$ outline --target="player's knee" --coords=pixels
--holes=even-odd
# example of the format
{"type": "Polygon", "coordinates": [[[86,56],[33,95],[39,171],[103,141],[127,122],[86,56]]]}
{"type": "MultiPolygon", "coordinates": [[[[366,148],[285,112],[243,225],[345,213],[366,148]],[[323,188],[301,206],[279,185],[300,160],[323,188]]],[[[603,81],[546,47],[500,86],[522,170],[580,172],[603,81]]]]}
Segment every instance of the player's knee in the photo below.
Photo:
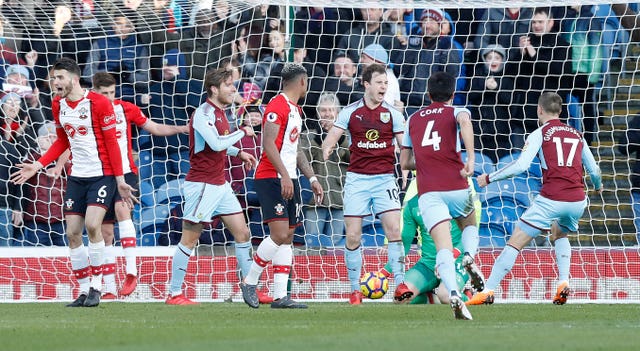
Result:
{"type": "Polygon", "coordinates": [[[250,232],[247,226],[245,225],[246,226],[242,226],[234,231],[232,234],[234,238],[234,241],[238,243],[243,243],[249,241],[250,237],[250,232]]]}

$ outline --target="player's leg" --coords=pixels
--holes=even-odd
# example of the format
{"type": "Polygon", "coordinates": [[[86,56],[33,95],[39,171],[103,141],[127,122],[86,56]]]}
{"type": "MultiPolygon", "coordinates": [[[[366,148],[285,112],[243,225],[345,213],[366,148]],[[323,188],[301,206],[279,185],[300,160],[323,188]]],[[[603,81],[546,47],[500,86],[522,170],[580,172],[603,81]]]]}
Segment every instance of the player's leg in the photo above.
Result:
{"type": "Polygon", "coordinates": [[[93,205],[88,205],[85,216],[85,227],[89,238],[88,249],[88,253],[92,276],[90,289],[84,304],[85,307],[93,307],[98,305],[100,299],[102,287],[102,266],[104,262],[104,257],[105,243],[102,234],[101,228],[104,216],[106,213],[106,208],[101,206],[93,205]]]}
{"type": "Polygon", "coordinates": [[[177,305],[191,305],[196,303],[185,297],[182,291],[182,287],[187,270],[190,257],[202,232],[203,226],[202,222],[210,221],[213,212],[219,203],[220,199],[217,187],[206,183],[185,181],[183,185],[183,189],[185,197],[185,202],[183,214],[183,223],[181,239],[177,246],[173,257],[172,264],[169,296],[166,301],[166,304],[177,305]]]}
{"type": "Polygon", "coordinates": [[[578,231],[578,223],[583,214],[587,204],[586,198],[584,201],[566,203],[558,202],[556,208],[559,208],[562,212],[557,221],[552,224],[551,229],[552,236],[551,237],[556,256],[556,260],[558,267],[558,282],[555,295],[553,299],[553,303],[559,305],[565,304],[571,291],[569,281],[570,275],[571,253],[571,246],[567,236],[578,231]]]}
{"type": "MultiPolygon", "coordinates": [[[[409,253],[413,242],[416,237],[416,232],[404,231],[404,229],[401,233],[401,237],[402,243],[404,250],[404,256],[406,257],[409,253]]],[[[380,272],[387,277],[391,275],[392,269],[391,264],[388,260],[384,267],[380,272]]],[[[405,278],[406,281],[406,275],[405,278]]]]}
{"type": "Polygon", "coordinates": [[[117,299],[116,272],[116,257],[114,244],[114,227],[113,220],[108,218],[110,214],[107,214],[101,228],[103,238],[105,243],[104,256],[102,267],[103,281],[104,281],[103,294],[102,299],[117,299]]]}
{"type": "Polygon", "coordinates": [[[349,303],[354,305],[361,304],[363,296],[360,290],[359,283],[362,267],[362,254],[361,249],[362,227],[363,217],[370,214],[371,198],[371,189],[373,189],[370,183],[368,175],[361,175],[356,173],[348,172],[345,179],[344,192],[344,218],[346,238],[345,243],[345,262],[352,292],[350,296],[349,303]]]}
{"type": "Polygon", "coordinates": [[[82,240],[84,228],[84,217],[80,215],[67,213],[65,216],[66,228],[66,233],[69,244],[72,272],[79,285],[79,295],[77,299],[67,306],[70,307],[79,307],[83,306],[90,289],[90,283],[91,269],[89,262],[88,251],[82,240]]]}
{"type": "Polygon", "coordinates": [[[463,256],[462,261],[464,266],[471,278],[471,283],[476,291],[482,291],[484,288],[484,277],[480,269],[475,263],[475,257],[477,253],[479,243],[479,239],[476,215],[471,189],[454,192],[451,192],[447,195],[452,197],[452,201],[446,201],[450,204],[450,212],[461,232],[460,236],[463,248],[463,256]]]}
{"type": "Polygon", "coordinates": [[[224,224],[231,233],[234,238],[237,263],[240,271],[241,280],[248,275],[252,263],[251,250],[250,233],[243,214],[242,212],[232,214],[219,216],[224,224]]]}
{"type": "Polygon", "coordinates": [[[374,213],[379,217],[382,223],[383,229],[388,241],[387,251],[388,257],[387,263],[393,274],[395,282],[397,285],[404,281],[404,266],[405,248],[400,231],[400,224],[401,218],[400,213],[401,205],[399,199],[399,193],[394,175],[386,175],[369,176],[369,187],[371,193],[374,213]]]}
{"type": "Polygon", "coordinates": [[[420,295],[430,292],[439,284],[439,280],[434,273],[428,266],[425,259],[421,258],[413,267],[406,272],[405,277],[405,281],[399,284],[394,294],[394,302],[399,303],[413,303],[414,299],[420,295]]]}
{"type": "Polygon", "coordinates": [[[450,305],[456,319],[472,320],[472,317],[461,298],[461,293],[457,287],[455,273],[455,261],[453,253],[453,248],[451,236],[451,223],[450,208],[451,204],[446,202],[442,197],[447,193],[439,192],[431,192],[420,195],[419,202],[419,207],[426,228],[429,228],[429,232],[434,242],[436,250],[436,268],[442,281],[445,285],[449,294],[450,300],[450,305]]]}
{"type": "MultiPolygon", "coordinates": [[[[115,212],[118,223],[118,227],[121,245],[124,253],[126,269],[126,278],[119,292],[120,296],[128,296],[134,291],[137,286],[137,264],[136,241],[136,234],[135,227],[132,220],[131,213],[131,209],[121,201],[115,201],[115,212]]],[[[132,188],[138,190],[138,176],[133,173],[129,173],[124,176],[126,181],[132,188]]]]}

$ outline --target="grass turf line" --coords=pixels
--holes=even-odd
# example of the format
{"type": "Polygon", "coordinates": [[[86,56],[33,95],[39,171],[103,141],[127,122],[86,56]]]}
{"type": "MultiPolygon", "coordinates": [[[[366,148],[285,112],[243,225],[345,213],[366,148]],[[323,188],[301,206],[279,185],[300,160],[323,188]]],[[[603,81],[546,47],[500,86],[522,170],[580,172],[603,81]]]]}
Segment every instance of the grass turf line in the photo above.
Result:
{"type": "Polygon", "coordinates": [[[308,310],[271,310],[267,304],[254,311],[241,303],[208,303],[197,306],[167,306],[163,304],[102,303],[98,308],[65,308],[63,304],[54,303],[36,304],[0,304],[0,350],[154,350],[231,350],[235,351],[252,350],[311,350],[413,350],[438,348],[442,350],[537,350],[544,346],[550,350],[640,350],[640,305],[529,305],[501,304],[490,306],[474,306],[470,308],[474,321],[455,321],[448,305],[400,306],[386,303],[369,303],[353,307],[343,303],[311,303],[308,310]]]}

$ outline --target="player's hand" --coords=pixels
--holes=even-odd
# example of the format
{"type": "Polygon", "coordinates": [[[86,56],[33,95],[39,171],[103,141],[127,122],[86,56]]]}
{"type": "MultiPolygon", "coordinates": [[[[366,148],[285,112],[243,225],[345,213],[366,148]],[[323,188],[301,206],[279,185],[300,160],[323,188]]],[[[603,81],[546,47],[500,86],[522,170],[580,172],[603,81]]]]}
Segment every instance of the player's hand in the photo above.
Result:
{"type": "Polygon", "coordinates": [[[246,170],[254,169],[257,163],[257,162],[254,156],[246,152],[240,151],[237,156],[239,159],[243,161],[246,170]]]}
{"type": "Polygon", "coordinates": [[[486,187],[488,184],[488,174],[484,173],[477,177],[476,178],[477,182],[480,187],[486,187]]]}
{"type": "Polygon", "coordinates": [[[139,201],[133,194],[136,190],[124,181],[119,181],[117,185],[120,196],[125,204],[131,209],[133,209],[135,203],[139,203],[139,201]]]}
{"type": "Polygon", "coordinates": [[[292,180],[291,179],[288,175],[286,175],[281,178],[281,194],[284,200],[289,200],[293,198],[293,189],[294,189],[292,180]]]}
{"type": "Polygon", "coordinates": [[[183,125],[185,126],[177,126],[179,133],[188,134],[189,134],[190,130],[188,125],[183,125]]]}
{"type": "Polygon", "coordinates": [[[323,160],[325,161],[329,160],[330,157],[333,150],[333,147],[324,149],[323,147],[322,151],[323,155],[323,160]]]}
{"type": "Polygon", "coordinates": [[[467,178],[472,176],[474,172],[474,160],[468,159],[464,167],[460,172],[460,173],[463,178],[467,178]]]}
{"type": "Polygon", "coordinates": [[[21,163],[16,166],[20,169],[12,174],[11,173],[10,179],[13,183],[18,184],[23,184],[35,175],[43,166],[41,163],[37,161],[33,163],[21,163]]]}
{"type": "Polygon", "coordinates": [[[324,198],[324,192],[322,187],[319,181],[315,181],[311,183],[311,188],[314,194],[315,204],[317,205],[322,204],[322,202],[324,198]]]}
{"type": "Polygon", "coordinates": [[[253,137],[257,136],[256,135],[254,130],[253,127],[249,126],[243,126],[242,129],[245,132],[246,136],[253,137]]]}
{"type": "Polygon", "coordinates": [[[49,177],[54,179],[54,180],[59,178],[62,174],[63,170],[63,167],[59,167],[57,166],[46,170],[46,175],[49,177]]]}

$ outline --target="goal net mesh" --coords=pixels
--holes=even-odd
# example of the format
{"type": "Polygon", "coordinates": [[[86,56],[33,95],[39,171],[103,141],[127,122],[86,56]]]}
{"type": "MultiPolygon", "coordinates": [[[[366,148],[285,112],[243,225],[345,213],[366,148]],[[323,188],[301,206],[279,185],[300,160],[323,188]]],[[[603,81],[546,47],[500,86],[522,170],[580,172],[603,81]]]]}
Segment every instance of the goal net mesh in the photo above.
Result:
{"type": "MultiPolygon", "coordinates": [[[[569,2],[560,8],[557,1],[316,1],[311,8],[308,1],[175,0],[171,1],[124,0],[4,1],[1,8],[0,39],[2,93],[2,205],[0,227],[0,301],[71,300],[78,292],[71,271],[62,222],[65,177],[55,179],[42,172],[22,188],[7,181],[16,164],[37,157],[50,141],[46,121],[52,121],[49,69],[58,57],[72,57],[82,66],[82,83],[89,89],[94,72],[111,72],[117,80],[117,98],[137,104],[152,121],[173,125],[186,125],[192,112],[204,101],[203,80],[206,71],[222,67],[233,70],[238,94],[226,113],[233,129],[252,122],[259,137],[241,140],[242,150],[260,156],[260,117],[266,103],[280,91],[280,72],[284,62],[302,62],[309,74],[309,92],[301,103],[306,118],[300,143],[326,191],[323,204],[314,204],[307,180],[301,177],[304,223],[295,231],[291,291],[295,298],[322,300],[346,299],[350,291],[343,257],[345,244],[342,188],[349,159],[349,138],[343,138],[328,161],[323,161],[320,145],[337,111],[363,97],[362,67],[375,61],[387,65],[390,82],[385,99],[407,116],[427,102],[426,81],[431,72],[444,70],[456,76],[457,91],[453,103],[471,109],[476,145],[476,176],[504,166],[517,157],[527,134],[537,127],[536,99],[542,91],[557,91],[566,101],[561,118],[584,133],[603,172],[604,194],[591,194],[577,234],[569,236],[573,249],[571,280],[576,299],[588,301],[640,301],[640,262],[633,199],[640,183],[635,165],[640,141],[640,89],[635,76],[640,55],[636,22],[637,7],[618,1],[569,2]]],[[[155,300],[166,298],[174,246],[179,242],[182,225],[182,184],[189,167],[187,135],[159,137],[132,126],[134,152],[140,175],[139,200],[132,214],[137,231],[139,286],[130,299],[155,300]]],[[[540,190],[543,171],[536,162],[525,174],[476,190],[481,248],[477,260],[486,276],[520,216],[540,190]]],[[[185,289],[187,296],[203,300],[240,299],[232,236],[216,218],[203,231],[188,270],[185,289]]],[[[504,280],[498,293],[502,301],[546,301],[554,297],[557,272],[552,244],[547,236],[541,236],[522,252],[512,273],[504,280]]],[[[237,159],[229,157],[227,177],[243,207],[255,246],[267,235],[253,184],[253,171],[246,171],[237,159]]],[[[384,234],[379,219],[371,215],[363,221],[364,272],[380,270],[386,262],[384,234]]],[[[407,268],[418,260],[420,247],[415,241],[408,256],[407,268]]],[[[397,171],[400,198],[406,196],[400,170],[397,171]]],[[[123,258],[118,259],[118,280],[125,278],[123,258]]],[[[269,282],[273,272],[268,268],[262,279],[269,282]]]]}

